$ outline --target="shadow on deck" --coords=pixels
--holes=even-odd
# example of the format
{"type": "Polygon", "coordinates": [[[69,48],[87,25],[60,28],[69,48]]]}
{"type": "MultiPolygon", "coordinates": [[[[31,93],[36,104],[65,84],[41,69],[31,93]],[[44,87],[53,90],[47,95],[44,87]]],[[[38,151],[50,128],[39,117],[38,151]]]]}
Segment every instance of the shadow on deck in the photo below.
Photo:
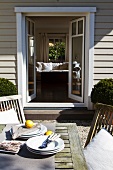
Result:
{"type": "Polygon", "coordinates": [[[59,121],[64,120],[92,120],[94,113],[94,111],[92,110],[87,110],[87,108],[82,108],[66,109],[55,109],[51,108],[42,110],[43,109],[35,108],[36,109],[32,108],[25,108],[24,111],[26,119],[37,120],[55,120],[59,121]]]}

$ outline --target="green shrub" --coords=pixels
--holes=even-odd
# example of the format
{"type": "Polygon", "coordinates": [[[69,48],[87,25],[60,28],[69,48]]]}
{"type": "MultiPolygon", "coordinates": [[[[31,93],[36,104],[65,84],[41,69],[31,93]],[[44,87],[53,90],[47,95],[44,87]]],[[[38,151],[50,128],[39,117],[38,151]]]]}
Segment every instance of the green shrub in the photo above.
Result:
{"type": "Polygon", "coordinates": [[[6,96],[13,95],[17,94],[17,89],[15,85],[10,81],[9,80],[4,78],[0,78],[0,96],[6,96]]]}
{"type": "Polygon", "coordinates": [[[101,103],[111,105],[113,105],[113,79],[109,78],[111,79],[103,79],[99,81],[96,85],[95,84],[93,90],[92,88],[91,97],[91,101],[94,103],[101,103]]]}

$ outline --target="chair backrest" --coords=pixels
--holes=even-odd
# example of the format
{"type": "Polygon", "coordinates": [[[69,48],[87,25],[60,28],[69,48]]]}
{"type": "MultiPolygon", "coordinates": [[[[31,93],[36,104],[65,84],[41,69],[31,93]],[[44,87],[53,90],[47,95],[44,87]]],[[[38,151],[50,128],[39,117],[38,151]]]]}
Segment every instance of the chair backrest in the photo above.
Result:
{"type": "Polygon", "coordinates": [[[87,145],[92,139],[95,135],[97,133],[101,130],[99,129],[105,128],[112,136],[113,134],[113,106],[99,103],[95,105],[95,112],[94,117],[92,122],[91,127],[89,131],[88,135],[85,145],[86,148],[87,145]]]}
{"type": "Polygon", "coordinates": [[[11,95],[13,96],[8,96],[0,97],[0,112],[9,111],[10,109],[14,109],[15,113],[16,112],[18,119],[20,123],[25,123],[25,118],[22,105],[21,102],[21,95],[11,95]]]}

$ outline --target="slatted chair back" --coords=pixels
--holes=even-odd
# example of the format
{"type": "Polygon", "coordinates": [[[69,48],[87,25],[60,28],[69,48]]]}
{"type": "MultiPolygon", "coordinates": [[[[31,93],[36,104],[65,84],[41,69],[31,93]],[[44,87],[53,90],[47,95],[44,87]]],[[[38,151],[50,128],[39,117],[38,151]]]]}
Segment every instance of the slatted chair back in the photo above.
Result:
{"type": "Polygon", "coordinates": [[[3,112],[1,111],[6,111],[12,109],[14,109],[17,114],[18,119],[20,123],[25,123],[25,118],[22,105],[21,102],[21,95],[11,95],[13,96],[8,96],[0,97],[0,111],[3,112]]]}
{"type": "Polygon", "coordinates": [[[105,128],[112,136],[113,134],[113,106],[99,103],[95,105],[95,112],[94,117],[92,122],[91,127],[89,131],[88,135],[85,145],[86,148],[87,145],[92,139],[95,135],[97,133],[103,128],[105,128]]]}

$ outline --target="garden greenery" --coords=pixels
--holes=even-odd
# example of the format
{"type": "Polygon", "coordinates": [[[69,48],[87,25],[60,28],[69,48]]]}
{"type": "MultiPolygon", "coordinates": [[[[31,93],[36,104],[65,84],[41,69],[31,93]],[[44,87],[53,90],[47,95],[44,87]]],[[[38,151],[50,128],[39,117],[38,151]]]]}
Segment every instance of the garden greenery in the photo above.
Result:
{"type": "Polygon", "coordinates": [[[17,89],[15,85],[10,81],[9,80],[4,78],[0,78],[0,96],[4,96],[15,95],[17,94],[17,89]]]}
{"type": "Polygon", "coordinates": [[[96,85],[95,84],[93,90],[92,88],[91,97],[91,101],[94,103],[101,103],[111,105],[113,105],[113,79],[111,78],[109,79],[103,79],[99,81],[96,85]]]}

